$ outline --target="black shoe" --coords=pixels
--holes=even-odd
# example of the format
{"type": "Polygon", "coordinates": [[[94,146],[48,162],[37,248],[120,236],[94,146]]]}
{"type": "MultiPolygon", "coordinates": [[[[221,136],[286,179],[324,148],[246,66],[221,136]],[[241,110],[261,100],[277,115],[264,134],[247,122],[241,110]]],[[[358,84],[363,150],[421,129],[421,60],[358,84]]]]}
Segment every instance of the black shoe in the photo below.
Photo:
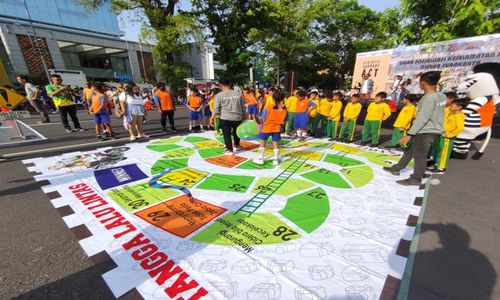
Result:
{"type": "Polygon", "coordinates": [[[360,145],[364,146],[368,144],[370,142],[368,141],[361,141],[360,145]]]}
{"type": "Polygon", "coordinates": [[[71,128],[67,128],[65,129],[66,133],[70,133],[74,132],[71,128]]]}
{"type": "Polygon", "coordinates": [[[409,179],[399,180],[395,182],[397,183],[404,186],[420,186],[421,184],[421,180],[411,177],[407,178],[409,179]]]}
{"type": "Polygon", "coordinates": [[[369,146],[372,147],[376,148],[379,147],[379,143],[373,143],[369,146]]]}
{"type": "Polygon", "coordinates": [[[178,130],[174,127],[170,129],[171,132],[176,133],[177,131],[178,130]]]}
{"type": "Polygon", "coordinates": [[[385,146],[384,148],[389,149],[395,149],[400,147],[397,145],[393,145],[395,146],[387,145],[389,146],[385,146]]]}
{"type": "Polygon", "coordinates": [[[100,136],[102,135],[97,135],[97,140],[100,141],[104,141],[109,139],[106,137],[100,136]]]}
{"type": "Polygon", "coordinates": [[[391,167],[383,167],[383,170],[388,172],[395,176],[400,176],[400,171],[396,170],[391,167]]]}
{"type": "Polygon", "coordinates": [[[328,141],[335,141],[335,139],[331,138],[329,138],[328,141]]]}

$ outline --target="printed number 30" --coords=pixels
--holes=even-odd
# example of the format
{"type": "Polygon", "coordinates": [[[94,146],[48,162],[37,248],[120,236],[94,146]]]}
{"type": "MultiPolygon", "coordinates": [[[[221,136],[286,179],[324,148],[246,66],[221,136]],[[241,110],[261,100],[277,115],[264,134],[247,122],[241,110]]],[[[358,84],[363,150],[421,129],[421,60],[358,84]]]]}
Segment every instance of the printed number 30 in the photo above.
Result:
{"type": "Polygon", "coordinates": [[[281,236],[282,240],[287,241],[291,240],[290,236],[295,235],[299,234],[298,233],[283,226],[279,226],[273,233],[274,236],[281,236]]]}

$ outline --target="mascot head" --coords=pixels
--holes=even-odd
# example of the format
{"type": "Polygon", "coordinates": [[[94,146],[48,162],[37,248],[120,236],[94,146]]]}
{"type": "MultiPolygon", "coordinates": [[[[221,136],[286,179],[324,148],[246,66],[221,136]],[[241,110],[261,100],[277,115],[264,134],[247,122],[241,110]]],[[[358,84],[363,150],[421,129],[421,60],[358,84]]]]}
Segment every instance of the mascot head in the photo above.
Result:
{"type": "Polygon", "coordinates": [[[466,77],[465,81],[460,84],[457,88],[457,93],[461,94],[465,94],[468,98],[473,99],[481,97],[490,96],[494,96],[500,93],[494,77],[488,73],[477,73],[466,77]]]}

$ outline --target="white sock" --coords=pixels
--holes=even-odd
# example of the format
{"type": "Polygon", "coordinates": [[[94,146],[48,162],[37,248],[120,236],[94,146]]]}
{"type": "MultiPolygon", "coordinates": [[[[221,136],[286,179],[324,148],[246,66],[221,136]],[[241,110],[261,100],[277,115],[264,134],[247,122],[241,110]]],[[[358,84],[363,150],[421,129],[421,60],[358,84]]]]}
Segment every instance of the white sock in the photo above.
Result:
{"type": "Polygon", "coordinates": [[[200,129],[204,130],[203,129],[203,125],[200,125],[200,129]]]}
{"type": "Polygon", "coordinates": [[[259,159],[263,159],[264,157],[265,147],[259,147],[259,159]]]}
{"type": "Polygon", "coordinates": [[[279,154],[279,149],[274,149],[274,155],[273,159],[276,160],[278,160],[279,154]]]}

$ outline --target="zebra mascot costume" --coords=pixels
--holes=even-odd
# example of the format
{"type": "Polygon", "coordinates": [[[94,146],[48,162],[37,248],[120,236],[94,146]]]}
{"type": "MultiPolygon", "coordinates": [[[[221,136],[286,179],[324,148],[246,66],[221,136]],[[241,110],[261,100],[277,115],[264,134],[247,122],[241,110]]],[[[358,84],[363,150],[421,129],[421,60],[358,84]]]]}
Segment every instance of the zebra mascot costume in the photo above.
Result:
{"type": "Polygon", "coordinates": [[[457,91],[459,94],[463,94],[471,100],[467,106],[462,111],[465,115],[465,128],[457,137],[454,145],[452,157],[458,159],[466,159],[471,145],[471,142],[480,136],[486,133],[486,138],[477,152],[471,158],[477,160],[482,156],[491,137],[491,129],[496,108],[496,104],[500,102],[498,78],[498,74],[500,67],[500,63],[486,63],[478,65],[473,69],[475,73],[465,79],[465,81],[458,86],[457,91]],[[492,74],[496,75],[496,79],[492,74]]]}

